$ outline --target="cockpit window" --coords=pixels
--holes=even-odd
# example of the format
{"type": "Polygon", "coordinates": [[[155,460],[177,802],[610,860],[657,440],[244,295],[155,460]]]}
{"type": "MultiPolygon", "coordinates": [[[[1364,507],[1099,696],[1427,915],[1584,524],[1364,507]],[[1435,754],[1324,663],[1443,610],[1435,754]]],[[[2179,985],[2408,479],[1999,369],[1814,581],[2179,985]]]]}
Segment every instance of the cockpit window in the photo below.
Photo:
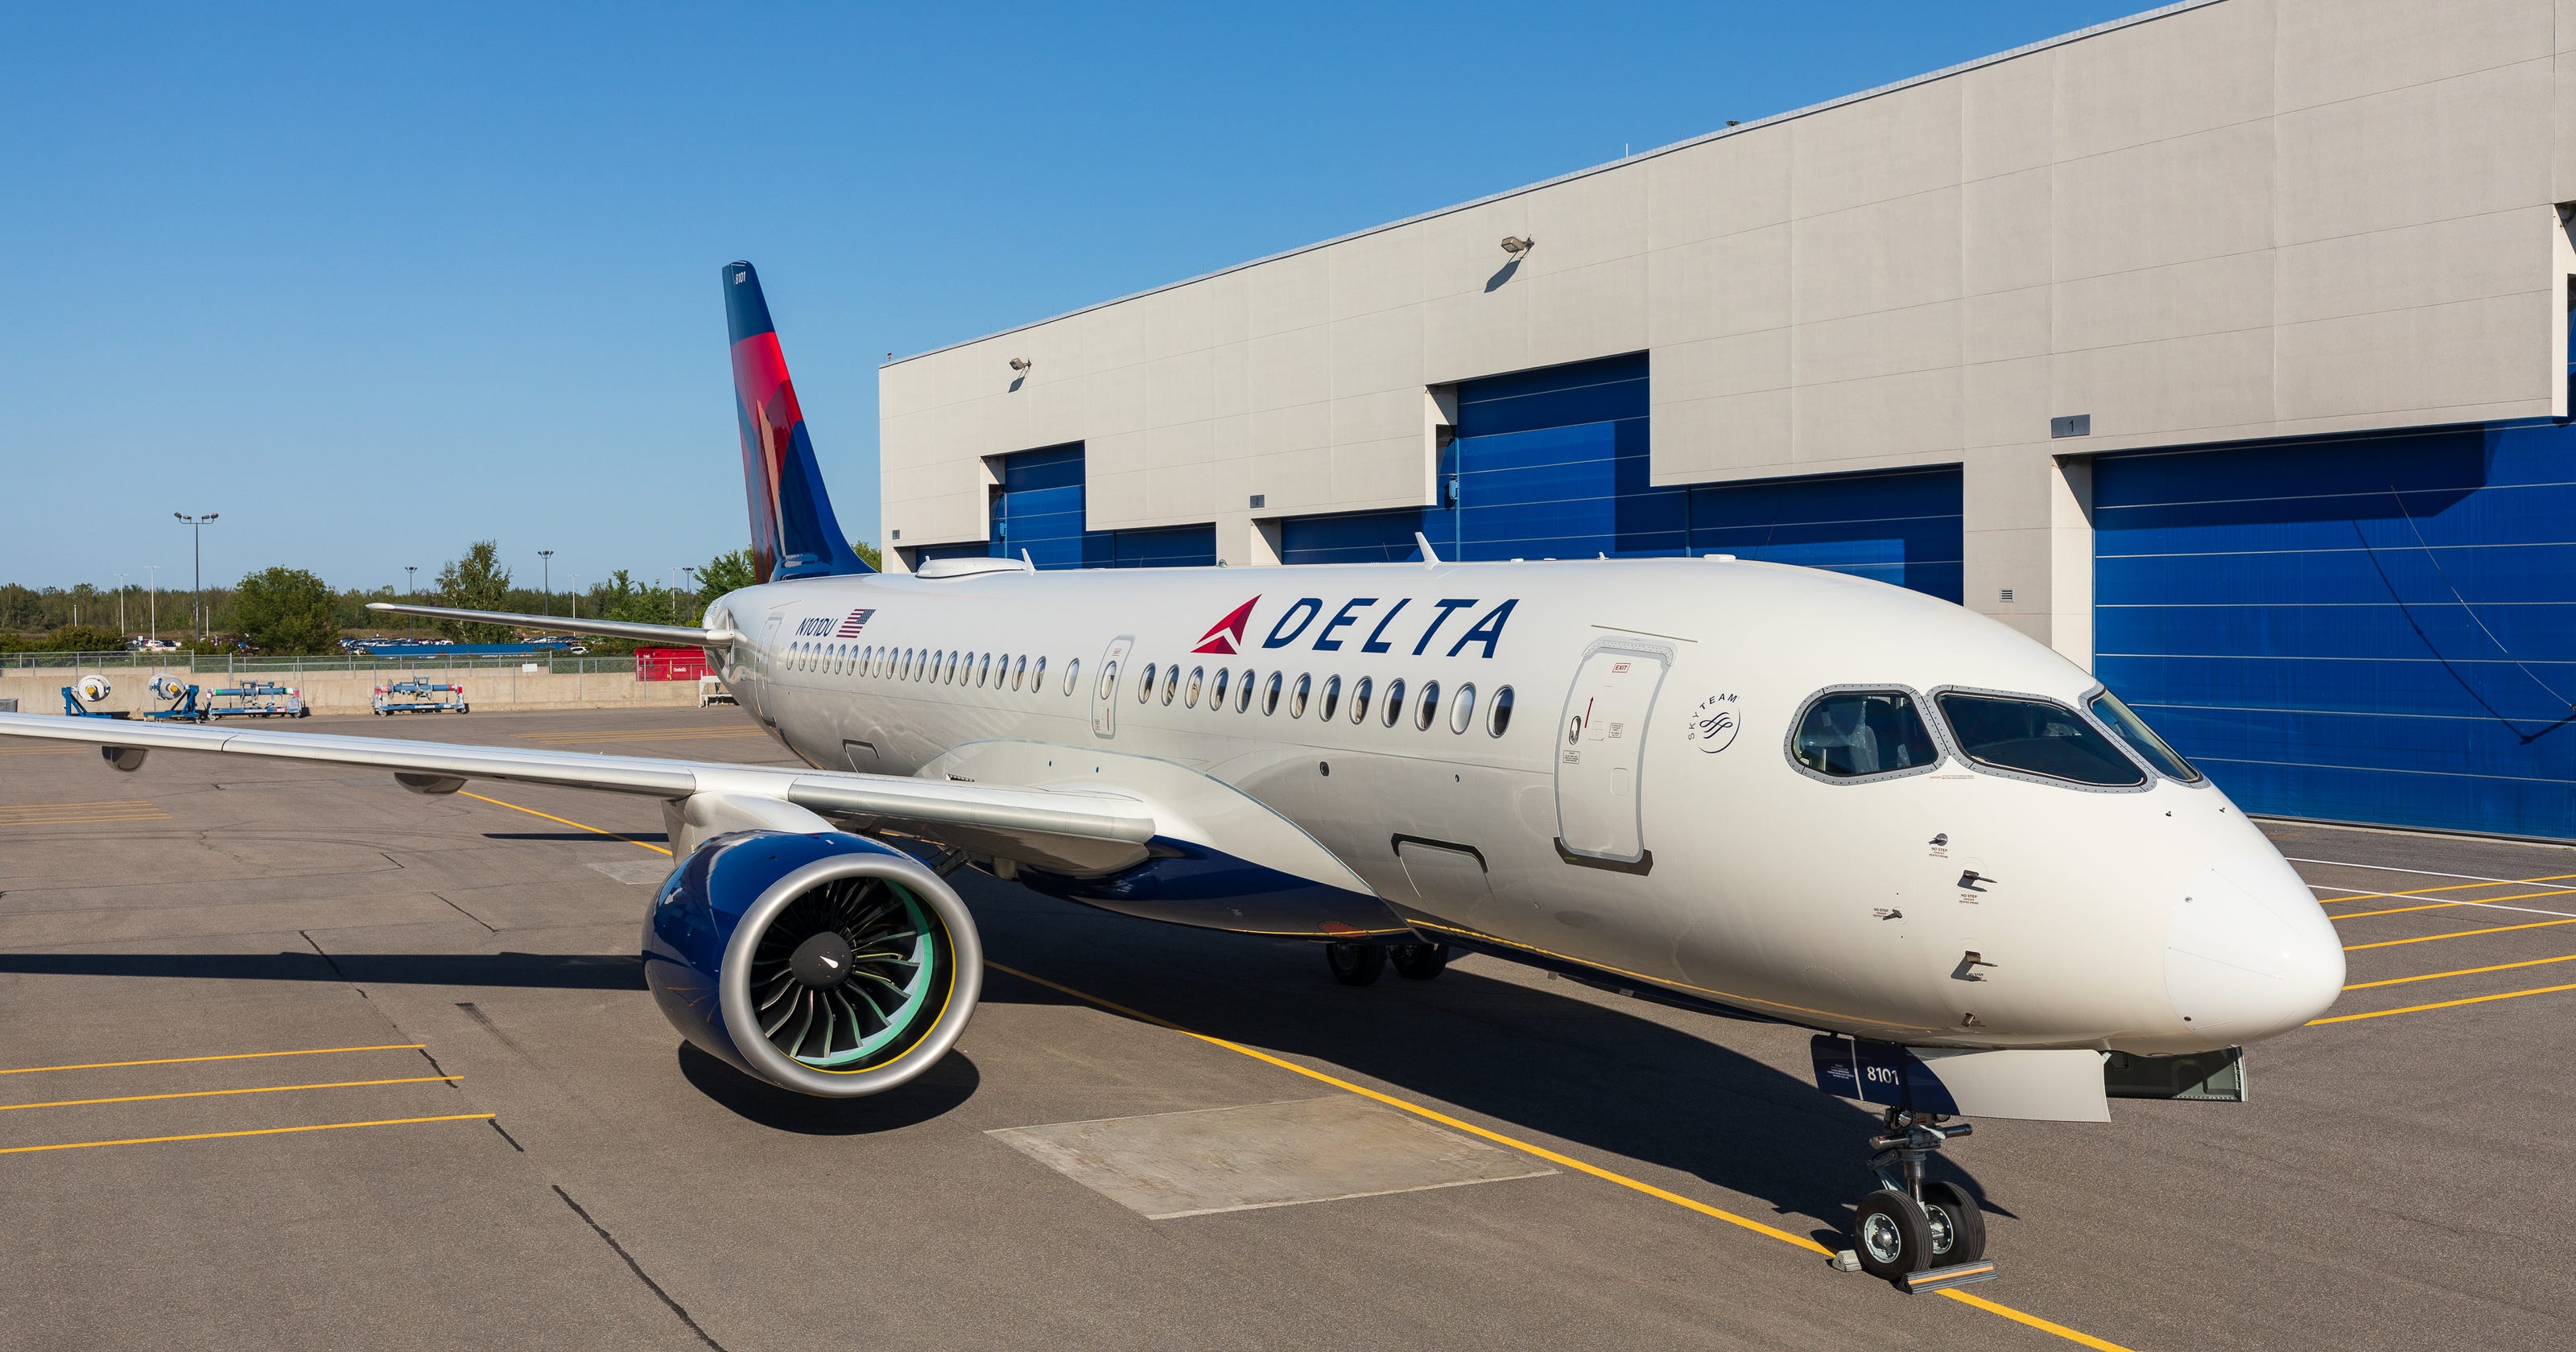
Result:
{"type": "Polygon", "coordinates": [[[2146,783],[2145,773],[2118,750],[2113,741],[2066,707],[2042,700],[1950,692],[1937,695],[1939,705],[1963,753],[1982,765],[2089,785],[2132,786],[2146,783]]]}
{"type": "Polygon", "coordinates": [[[1901,691],[1832,691],[1817,698],[1805,711],[1792,742],[1792,754],[1800,766],[1819,774],[1837,778],[1857,778],[1926,768],[1939,761],[1938,749],[1912,697],[1901,691]]]}
{"type": "Polygon", "coordinates": [[[2105,689],[2089,701],[2087,706],[2097,719],[2161,774],[2184,783],[2196,783],[2202,780],[2202,774],[2168,745],[2133,711],[2105,689]]]}

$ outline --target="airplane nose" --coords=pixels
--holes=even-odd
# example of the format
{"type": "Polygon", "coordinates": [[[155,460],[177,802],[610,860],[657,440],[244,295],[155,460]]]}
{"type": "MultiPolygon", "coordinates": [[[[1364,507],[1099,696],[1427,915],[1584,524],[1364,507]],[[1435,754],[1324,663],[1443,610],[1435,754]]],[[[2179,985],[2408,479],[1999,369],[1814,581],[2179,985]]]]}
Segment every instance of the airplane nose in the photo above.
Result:
{"type": "Polygon", "coordinates": [[[2165,959],[2167,991],[2177,1015],[2214,1047],[2248,1042],[2299,1027],[2325,1012],[2340,994],[2346,973],[2340,938],[2308,888],[2277,855],[2229,860],[2201,872],[2171,913],[2165,959]]]}

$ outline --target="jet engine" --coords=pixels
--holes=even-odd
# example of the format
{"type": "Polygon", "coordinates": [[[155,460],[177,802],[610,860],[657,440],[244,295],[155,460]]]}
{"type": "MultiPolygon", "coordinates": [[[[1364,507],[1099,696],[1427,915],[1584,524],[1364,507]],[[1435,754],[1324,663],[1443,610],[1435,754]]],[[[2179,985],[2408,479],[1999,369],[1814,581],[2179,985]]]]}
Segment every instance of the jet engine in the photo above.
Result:
{"type": "Polygon", "coordinates": [[[643,931],[645,977],[663,1013],[690,1042],[761,1080],[806,1094],[846,1099],[884,1092],[909,1081],[940,1060],[963,1031],[980,993],[982,953],[971,915],[948,884],[912,857],[878,842],[845,833],[745,830],[714,836],[690,852],[660,888],[643,931]]]}

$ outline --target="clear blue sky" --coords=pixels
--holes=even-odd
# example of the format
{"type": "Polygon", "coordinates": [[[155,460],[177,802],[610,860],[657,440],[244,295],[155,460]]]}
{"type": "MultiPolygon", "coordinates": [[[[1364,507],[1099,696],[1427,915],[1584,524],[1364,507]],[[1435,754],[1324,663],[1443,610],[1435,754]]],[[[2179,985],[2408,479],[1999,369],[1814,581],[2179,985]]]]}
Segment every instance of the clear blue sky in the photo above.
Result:
{"type": "Polygon", "coordinates": [[[188,538],[172,511],[222,513],[205,538],[210,582],[275,562],[307,567],[339,586],[397,584],[489,536],[528,581],[551,546],[557,586],[620,566],[655,575],[741,543],[746,532],[717,276],[730,258],[758,263],[844,525],[875,537],[877,362],[1499,190],[2090,25],[2146,6],[2084,3],[1526,4],[1231,6],[458,6],[56,6],[18,11],[0,59],[0,247],[9,261],[0,339],[0,581],[67,586],[161,563],[163,586],[187,586],[188,538]]]}

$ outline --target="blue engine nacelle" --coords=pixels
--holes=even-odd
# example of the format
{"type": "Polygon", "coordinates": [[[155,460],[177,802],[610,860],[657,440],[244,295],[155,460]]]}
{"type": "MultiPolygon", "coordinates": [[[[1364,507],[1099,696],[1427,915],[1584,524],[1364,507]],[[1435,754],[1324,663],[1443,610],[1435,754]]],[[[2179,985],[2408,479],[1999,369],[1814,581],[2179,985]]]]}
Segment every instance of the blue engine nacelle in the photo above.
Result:
{"type": "Polygon", "coordinates": [[[645,979],[665,1015],[689,1041],[762,1081],[824,1097],[859,1097],[901,1086],[941,1059],[963,1030],[979,996],[983,956],[973,919],[949,885],[912,857],[875,841],[837,832],[803,833],[757,830],[715,836],[690,854],[663,884],[643,928],[645,979]]]}

